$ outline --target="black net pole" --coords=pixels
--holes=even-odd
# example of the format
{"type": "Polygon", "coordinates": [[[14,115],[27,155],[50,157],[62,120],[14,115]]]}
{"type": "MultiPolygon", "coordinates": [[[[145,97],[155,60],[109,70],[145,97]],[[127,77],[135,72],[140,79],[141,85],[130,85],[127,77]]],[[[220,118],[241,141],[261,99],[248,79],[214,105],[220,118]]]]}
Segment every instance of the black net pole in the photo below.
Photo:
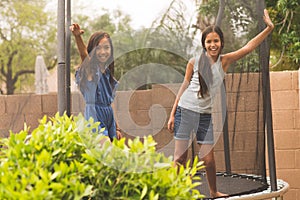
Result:
{"type": "Polygon", "coordinates": [[[58,57],[57,80],[57,87],[58,92],[57,93],[58,107],[58,111],[60,115],[64,115],[63,114],[66,110],[65,88],[65,64],[66,66],[65,59],[65,1],[63,0],[58,0],[57,21],[57,31],[58,49],[58,53],[57,51],[58,57]]]}
{"type": "Polygon", "coordinates": [[[67,13],[67,17],[65,29],[66,29],[66,88],[65,86],[66,92],[66,113],[69,117],[71,114],[71,91],[70,86],[71,88],[70,75],[70,57],[71,51],[70,53],[71,45],[71,32],[69,28],[69,27],[71,24],[71,0],[67,0],[67,10],[66,8],[67,13]]]}
{"type": "Polygon", "coordinates": [[[216,25],[220,27],[221,27],[222,21],[223,15],[224,17],[224,12],[226,3],[225,0],[219,0],[219,5],[218,14],[216,20],[216,25]]]}
{"type": "MultiPolygon", "coordinates": [[[[224,119],[225,119],[223,129],[223,139],[224,151],[225,163],[226,173],[231,173],[231,164],[230,151],[229,138],[228,127],[227,108],[222,109],[226,111],[226,112],[222,114],[225,114],[224,119]]],[[[223,15],[224,17],[224,12],[226,4],[225,0],[219,0],[219,8],[217,17],[216,21],[216,25],[220,27],[221,27],[222,21],[223,15]]],[[[222,102],[222,106],[228,107],[226,106],[227,104],[226,99],[224,99],[225,102],[222,102]]],[[[224,79],[224,86],[226,89],[226,83],[224,79]]],[[[223,99],[221,100],[223,101],[223,99]]]]}
{"type": "MultiPolygon", "coordinates": [[[[263,88],[264,121],[265,130],[267,137],[267,145],[269,166],[270,182],[272,191],[277,191],[277,187],[276,166],[275,162],[274,139],[273,134],[272,111],[271,101],[270,82],[269,63],[270,49],[270,45],[267,39],[271,38],[267,38],[259,47],[259,51],[260,63],[262,67],[262,80],[263,88]]],[[[258,18],[261,20],[258,20],[258,26],[260,32],[266,27],[262,19],[263,14],[263,10],[265,7],[265,1],[257,0],[257,4],[258,18]]]]}
{"type": "MultiPolygon", "coordinates": [[[[230,174],[231,172],[231,166],[230,149],[229,140],[228,123],[228,119],[227,110],[226,108],[225,116],[224,120],[225,118],[223,129],[223,139],[224,151],[225,165],[226,173],[230,174]]],[[[227,105],[225,101],[224,103],[223,101],[222,106],[226,106],[227,105]]],[[[224,81],[224,87],[225,85],[225,79],[224,81]]]]}

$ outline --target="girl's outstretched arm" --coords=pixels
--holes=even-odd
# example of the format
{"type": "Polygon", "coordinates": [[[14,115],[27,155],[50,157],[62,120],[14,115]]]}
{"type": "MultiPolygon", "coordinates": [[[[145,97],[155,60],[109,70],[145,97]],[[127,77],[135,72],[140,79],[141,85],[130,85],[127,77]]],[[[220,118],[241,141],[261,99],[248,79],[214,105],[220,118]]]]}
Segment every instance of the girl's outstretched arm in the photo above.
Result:
{"type": "Polygon", "coordinates": [[[233,52],[232,52],[222,55],[222,65],[225,72],[227,71],[231,63],[232,63],[240,59],[245,56],[251,52],[262,43],[267,36],[271,33],[274,28],[274,26],[270,18],[267,10],[265,8],[263,18],[267,26],[265,29],[249,41],[246,45],[239,49],[233,52]]]}
{"type": "Polygon", "coordinates": [[[87,48],[83,41],[82,36],[81,36],[84,32],[85,31],[81,30],[79,25],[75,23],[70,26],[70,29],[73,34],[74,35],[77,47],[82,61],[84,61],[84,60],[88,55],[87,48]]]}

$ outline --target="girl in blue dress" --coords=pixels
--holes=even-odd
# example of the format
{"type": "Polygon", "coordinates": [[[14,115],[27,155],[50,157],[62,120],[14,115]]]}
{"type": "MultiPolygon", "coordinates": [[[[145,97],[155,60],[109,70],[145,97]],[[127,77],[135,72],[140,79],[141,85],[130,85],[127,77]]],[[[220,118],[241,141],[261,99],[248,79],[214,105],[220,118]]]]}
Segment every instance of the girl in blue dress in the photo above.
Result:
{"type": "Polygon", "coordinates": [[[93,118],[95,122],[100,122],[99,129],[105,130],[101,133],[111,139],[116,138],[120,139],[122,135],[117,125],[114,115],[113,102],[118,84],[117,80],[113,77],[114,71],[114,61],[112,41],[108,33],[99,31],[92,34],[86,47],[82,39],[81,34],[83,33],[78,24],[73,24],[70,28],[75,38],[82,62],[80,66],[76,71],[75,78],[80,90],[84,98],[86,106],[85,107],[85,118],[87,119],[93,118]]]}

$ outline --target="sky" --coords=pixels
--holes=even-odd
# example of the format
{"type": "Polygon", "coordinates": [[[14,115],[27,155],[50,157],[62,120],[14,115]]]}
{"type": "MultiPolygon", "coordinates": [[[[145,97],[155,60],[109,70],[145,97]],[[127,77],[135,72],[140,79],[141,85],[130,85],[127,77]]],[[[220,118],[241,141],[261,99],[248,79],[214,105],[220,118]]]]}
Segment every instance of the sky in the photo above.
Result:
{"type": "MultiPolygon", "coordinates": [[[[137,29],[142,27],[142,26],[146,27],[150,27],[151,23],[169,6],[172,0],[75,0],[71,0],[72,10],[72,14],[78,13],[89,14],[95,12],[105,13],[103,9],[108,9],[106,10],[112,11],[118,8],[125,13],[130,15],[132,20],[132,27],[137,29]]],[[[191,14],[195,8],[194,8],[193,4],[193,0],[182,0],[186,5],[187,10],[187,14],[191,14]]],[[[57,0],[50,0],[48,6],[48,8],[55,11],[57,10],[57,0]]]]}

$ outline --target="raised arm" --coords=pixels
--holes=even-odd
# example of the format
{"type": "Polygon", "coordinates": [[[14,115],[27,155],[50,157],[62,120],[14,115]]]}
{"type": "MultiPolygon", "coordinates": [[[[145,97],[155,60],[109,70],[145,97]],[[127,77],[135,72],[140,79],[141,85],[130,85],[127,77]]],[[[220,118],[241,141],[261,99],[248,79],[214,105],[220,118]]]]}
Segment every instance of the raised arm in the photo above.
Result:
{"type": "Polygon", "coordinates": [[[222,64],[224,71],[227,71],[230,65],[231,64],[236,61],[242,58],[251,52],[262,43],[267,36],[271,33],[274,28],[274,26],[270,18],[267,10],[265,8],[263,18],[267,26],[265,29],[249,41],[246,45],[239,49],[233,52],[232,52],[222,55],[222,64]]]}
{"type": "Polygon", "coordinates": [[[82,61],[84,61],[84,60],[88,55],[87,48],[83,41],[82,36],[81,36],[84,32],[85,31],[81,30],[79,25],[75,23],[70,26],[70,29],[73,34],[74,35],[77,47],[82,61]]]}

